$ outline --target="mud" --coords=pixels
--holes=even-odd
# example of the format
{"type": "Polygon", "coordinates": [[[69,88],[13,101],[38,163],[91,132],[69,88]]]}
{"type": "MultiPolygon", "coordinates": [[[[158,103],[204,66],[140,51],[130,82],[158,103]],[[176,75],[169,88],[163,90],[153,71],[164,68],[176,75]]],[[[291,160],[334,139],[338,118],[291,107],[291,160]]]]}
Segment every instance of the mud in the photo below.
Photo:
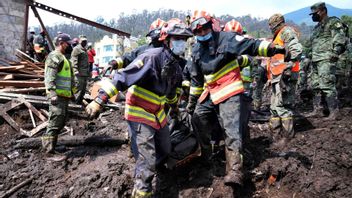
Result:
{"type": "MultiPolygon", "coordinates": [[[[187,164],[170,171],[165,170],[158,178],[163,178],[162,183],[155,181],[157,197],[180,197],[184,198],[201,197],[296,197],[350,197],[352,193],[352,170],[352,127],[351,123],[352,113],[351,108],[344,108],[342,112],[343,116],[341,120],[332,122],[321,119],[300,119],[295,127],[297,131],[296,137],[284,146],[279,148],[273,144],[270,132],[266,123],[250,123],[251,131],[251,139],[244,151],[245,179],[243,188],[232,188],[223,185],[223,178],[225,174],[225,159],[221,151],[210,159],[198,158],[187,164]]],[[[29,177],[33,177],[33,181],[15,192],[11,197],[130,197],[133,186],[133,178],[134,159],[130,157],[128,144],[118,147],[91,147],[86,146],[57,148],[68,156],[68,160],[64,162],[49,162],[45,160],[40,150],[14,150],[15,139],[25,138],[15,131],[5,122],[1,119],[0,132],[0,195],[29,177]]],[[[73,128],[75,134],[84,135],[102,135],[127,137],[127,125],[123,118],[123,110],[109,111],[99,120],[89,121],[82,113],[70,113],[70,119],[67,125],[73,128]]],[[[19,123],[24,126],[31,122],[26,109],[18,109],[10,115],[19,123]]]]}

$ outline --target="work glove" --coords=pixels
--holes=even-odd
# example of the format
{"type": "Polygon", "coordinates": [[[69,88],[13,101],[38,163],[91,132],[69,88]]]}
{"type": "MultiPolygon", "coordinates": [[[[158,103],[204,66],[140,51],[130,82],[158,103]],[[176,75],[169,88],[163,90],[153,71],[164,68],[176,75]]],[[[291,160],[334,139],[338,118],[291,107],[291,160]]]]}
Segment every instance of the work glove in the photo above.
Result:
{"type": "Polygon", "coordinates": [[[102,106],[95,101],[93,100],[90,104],[89,103],[85,109],[86,113],[88,114],[90,119],[94,118],[97,114],[102,108],[102,106]]]}
{"type": "Polygon", "coordinates": [[[188,101],[188,105],[187,103],[186,110],[187,112],[192,115],[195,109],[197,102],[198,98],[192,95],[190,95],[188,101]]]}
{"type": "Polygon", "coordinates": [[[51,90],[50,92],[49,99],[51,104],[53,105],[57,105],[58,103],[58,97],[55,91],[51,90]]]}

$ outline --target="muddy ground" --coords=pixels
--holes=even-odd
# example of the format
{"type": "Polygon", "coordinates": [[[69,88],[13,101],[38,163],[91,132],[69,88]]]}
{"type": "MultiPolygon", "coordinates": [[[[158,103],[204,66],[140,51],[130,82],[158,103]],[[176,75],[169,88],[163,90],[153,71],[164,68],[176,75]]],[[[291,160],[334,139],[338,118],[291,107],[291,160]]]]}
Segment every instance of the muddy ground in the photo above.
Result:
{"type": "MultiPolygon", "coordinates": [[[[321,119],[300,119],[295,127],[297,131],[296,137],[283,148],[276,148],[271,140],[271,136],[267,123],[250,123],[251,131],[251,139],[244,152],[245,180],[243,188],[239,189],[234,189],[224,186],[222,180],[225,173],[225,163],[224,156],[221,152],[211,160],[195,159],[190,163],[169,172],[168,180],[159,189],[158,197],[255,197],[350,197],[352,193],[352,108],[344,108],[342,112],[343,116],[341,120],[332,122],[321,119]]],[[[23,181],[31,177],[32,181],[12,194],[11,197],[130,197],[133,186],[133,176],[134,159],[129,156],[129,148],[127,144],[121,146],[111,147],[79,146],[70,148],[61,147],[57,149],[68,155],[68,161],[57,163],[44,160],[43,155],[39,149],[15,149],[15,140],[25,138],[15,131],[5,122],[0,120],[0,197],[7,191],[23,181]]],[[[117,136],[123,138],[127,138],[127,125],[123,119],[122,110],[109,111],[102,119],[90,121],[81,114],[71,113],[67,126],[72,127],[76,135],[96,135],[117,136]]],[[[29,125],[30,119],[27,109],[16,109],[11,116],[23,126],[29,125]]]]}

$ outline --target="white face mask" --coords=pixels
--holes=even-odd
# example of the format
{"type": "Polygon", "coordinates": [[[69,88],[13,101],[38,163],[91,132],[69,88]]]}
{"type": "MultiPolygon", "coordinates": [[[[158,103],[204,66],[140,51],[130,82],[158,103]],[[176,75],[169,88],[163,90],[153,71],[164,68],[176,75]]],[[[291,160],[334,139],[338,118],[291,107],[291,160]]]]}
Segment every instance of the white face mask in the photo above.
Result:
{"type": "Polygon", "coordinates": [[[175,40],[171,41],[172,43],[171,42],[172,47],[171,49],[174,54],[179,56],[180,55],[184,54],[186,49],[186,41],[182,40],[175,40]]]}

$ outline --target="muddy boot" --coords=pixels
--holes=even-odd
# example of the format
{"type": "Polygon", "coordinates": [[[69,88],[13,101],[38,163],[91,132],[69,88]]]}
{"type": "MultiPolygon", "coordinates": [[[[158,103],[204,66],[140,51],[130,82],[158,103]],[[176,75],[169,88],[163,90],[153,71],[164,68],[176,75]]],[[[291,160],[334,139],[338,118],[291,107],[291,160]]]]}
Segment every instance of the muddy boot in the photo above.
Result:
{"type": "Polygon", "coordinates": [[[294,127],[293,117],[288,117],[280,119],[282,120],[283,136],[289,139],[290,139],[294,138],[295,134],[294,127]]]}
{"type": "Polygon", "coordinates": [[[319,96],[314,96],[313,101],[313,111],[310,113],[306,115],[306,117],[319,118],[324,117],[324,111],[323,113],[324,108],[322,107],[320,103],[321,101],[319,96]]]}
{"type": "Polygon", "coordinates": [[[226,175],[224,178],[224,184],[228,186],[238,185],[242,186],[243,172],[242,168],[243,164],[242,156],[239,151],[232,151],[227,148],[225,149],[226,161],[226,175]]]}
{"type": "Polygon", "coordinates": [[[281,138],[282,128],[281,118],[279,117],[272,117],[271,119],[270,117],[269,124],[270,128],[272,132],[272,136],[274,141],[276,141],[280,139],[281,138]]]}
{"type": "Polygon", "coordinates": [[[151,198],[152,196],[152,192],[147,192],[141,191],[137,189],[134,188],[132,192],[131,198],[151,198]]]}
{"type": "Polygon", "coordinates": [[[327,97],[326,100],[329,111],[329,116],[324,120],[332,120],[330,121],[338,120],[339,118],[339,112],[338,105],[338,101],[336,97],[327,97]]]}
{"type": "Polygon", "coordinates": [[[57,136],[43,136],[42,139],[42,148],[45,153],[46,160],[50,161],[59,162],[63,161],[67,159],[67,156],[65,155],[60,154],[56,152],[55,153],[55,148],[57,141],[57,136]]]}

